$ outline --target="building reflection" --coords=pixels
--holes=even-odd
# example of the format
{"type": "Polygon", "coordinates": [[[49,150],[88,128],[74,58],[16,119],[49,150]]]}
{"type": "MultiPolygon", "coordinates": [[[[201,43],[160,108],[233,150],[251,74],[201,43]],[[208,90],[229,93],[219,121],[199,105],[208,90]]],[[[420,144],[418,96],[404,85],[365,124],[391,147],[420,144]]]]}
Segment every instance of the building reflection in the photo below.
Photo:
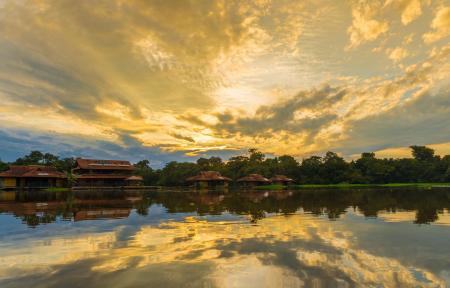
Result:
{"type": "Polygon", "coordinates": [[[228,193],[218,192],[175,192],[153,191],[136,192],[118,191],[102,191],[90,192],[86,191],[64,192],[25,191],[17,192],[6,191],[0,192],[0,213],[9,213],[15,216],[31,227],[56,221],[78,221],[102,219],[113,219],[129,217],[133,210],[140,215],[147,216],[152,205],[161,205],[170,213],[195,213],[199,215],[219,215],[225,213],[229,213],[237,215],[248,215],[252,222],[256,222],[270,214],[292,214],[300,211],[316,216],[325,216],[332,220],[337,220],[350,209],[358,212],[367,217],[376,217],[381,213],[395,213],[399,211],[415,211],[413,222],[417,224],[426,224],[435,222],[445,210],[450,210],[450,190],[446,189],[421,190],[417,189],[353,189],[347,190],[258,191],[235,191],[228,193]]]}
{"type": "Polygon", "coordinates": [[[34,227],[40,224],[46,224],[51,223],[59,219],[63,221],[78,221],[102,219],[110,219],[127,218],[137,202],[142,202],[143,196],[127,193],[120,191],[97,192],[93,193],[83,192],[46,192],[42,191],[22,192],[13,192],[9,191],[0,193],[0,211],[4,213],[9,213],[21,219],[30,227],[34,227]]]}

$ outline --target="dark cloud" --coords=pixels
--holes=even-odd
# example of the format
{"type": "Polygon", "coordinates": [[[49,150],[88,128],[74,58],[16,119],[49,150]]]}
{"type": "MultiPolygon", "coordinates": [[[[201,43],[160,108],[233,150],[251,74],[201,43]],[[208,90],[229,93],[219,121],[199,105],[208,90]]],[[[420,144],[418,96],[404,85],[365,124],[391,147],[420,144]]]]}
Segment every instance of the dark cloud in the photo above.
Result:
{"type": "Polygon", "coordinates": [[[195,141],[192,137],[186,136],[181,135],[181,134],[176,133],[173,133],[169,134],[169,135],[175,138],[187,141],[193,143],[195,143],[195,141]]]}
{"type": "Polygon", "coordinates": [[[314,134],[322,128],[328,125],[337,119],[337,115],[328,109],[340,101],[347,95],[347,91],[343,88],[326,85],[319,89],[315,89],[310,91],[302,91],[295,96],[283,102],[270,106],[261,106],[252,117],[237,117],[228,112],[216,115],[218,122],[217,124],[209,125],[197,117],[192,115],[180,117],[184,120],[199,125],[205,125],[217,132],[219,135],[236,134],[247,136],[257,136],[270,137],[271,133],[275,133],[283,131],[294,133],[303,132],[307,134],[314,134]],[[318,115],[296,119],[296,112],[314,111],[318,115]]]}
{"type": "Polygon", "coordinates": [[[394,147],[403,147],[416,144],[422,145],[429,144],[450,142],[450,87],[446,87],[434,92],[429,90],[423,93],[418,97],[414,99],[385,112],[347,123],[348,139],[337,144],[335,148],[340,150],[348,154],[365,151],[374,151],[394,147]]]}

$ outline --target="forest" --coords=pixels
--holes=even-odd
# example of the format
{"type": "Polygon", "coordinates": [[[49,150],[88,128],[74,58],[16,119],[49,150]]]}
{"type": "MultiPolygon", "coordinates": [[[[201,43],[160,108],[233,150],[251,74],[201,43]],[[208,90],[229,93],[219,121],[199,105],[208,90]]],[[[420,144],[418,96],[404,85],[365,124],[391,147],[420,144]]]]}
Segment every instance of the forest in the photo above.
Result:
{"type": "MultiPolygon", "coordinates": [[[[411,146],[412,158],[386,158],[382,159],[376,158],[375,153],[362,153],[358,159],[347,161],[334,152],[328,152],[323,156],[313,156],[297,161],[294,157],[286,155],[270,158],[256,149],[249,149],[245,155],[236,156],[224,161],[220,157],[200,158],[195,162],[168,162],[163,169],[152,169],[149,160],[144,159],[134,164],[136,168],[136,174],[143,176],[144,180],[144,185],[179,186],[186,184],[185,179],[196,174],[201,171],[211,170],[218,171],[223,175],[235,180],[251,173],[257,173],[267,177],[280,174],[293,178],[299,184],[339,184],[343,183],[356,184],[414,183],[431,182],[435,183],[442,182],[450,182],[450,155],[442,156],[436,155],[434,150],[425,146],[411,146]]],[[[0,161],[0,171],[6,170],[9,165],[41,165],[52,166],[69,174],[74,166],[76,157],[61,158],[50,153],[43,153],[39,151],[32,152],[9,163],[0,161]]]]}

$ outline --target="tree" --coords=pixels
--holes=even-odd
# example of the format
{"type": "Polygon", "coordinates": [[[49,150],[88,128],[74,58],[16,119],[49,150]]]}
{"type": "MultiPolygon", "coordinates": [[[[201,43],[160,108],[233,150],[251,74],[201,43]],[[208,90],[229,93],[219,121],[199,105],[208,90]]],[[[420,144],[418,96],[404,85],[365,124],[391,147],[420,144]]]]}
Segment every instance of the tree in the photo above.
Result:
{"type": "Polygon", "coordinates": [[[159,185],[172,186],[178,186],[186,184],[186,178],[193,176],[199,173],[200,169],[196,163],[192,163],[186,162],[182,163],[173,161],[167,164],[161,171],[158,183],[159,185]]]}
{"type": "Polygon", "coordinates": [[[441,163],[443,170],[443,174],[441,180],[442,181],[449,182],[450,180],[450,155],[447,155],[443,157],[441,161],[443,163],[441,163]]]}
{"type": "Polygon", "coordinates": [[[146,159],[139,161],[133,165],[136,169],[135,173],[143,178],[143,184],[146,186],[150,186],[157,185],[159,177],[159,171],[157,170],[153,170],[150,166],[150,161],[146,159]]]}
{"type": "Polygon", "coordinates": [[[299,164],[295,158],[289,155],[283,155],[281,156],[276,158],[278,161],[278,170],[276,174],[278,174],[285,175],[292,178],[300,178],[299,173],[299,164]]]}
{"type": "Polygon", "coordinates": [[[304,159],[302,162],[300,169],[302,177],[302,183],[311,184],[321,184],[325,182],[325,180],[321,178],[322,162],[322,158],[319,156],[311,156],[311,157],[304,159]]]}
{"type": "Polygon", "coordinates": [[[361,173],[363,183],[385,183],[390,181],[390,176],[395,168],[388,160],[384,159],[379,159],[375,158],[375,153],[361,153],[361,157],[354,162],[354,167],[360,171],[361,173]]]}
{"type": "Polygon", "coordinates": [[[6,163],[2,161],[1,160],[0,158],[0,172],[6,171],[7,170],[9,165],[6,163]]]}
{"type": "Polygon", "coordinates": [[[18,158],[14,163],[16,165],[38,165],[42,164],[44,158],[44,154],[42,152],[38,151],[31,151],[30,154],[27,155],[22,158],[18,158]]]}
{"type": "Polygon", "coordinates": [[[42,164],[46,165],[47,166],[55,166],[55,164],[59,161],[59,157],[54,155],[50,153],[45,153],[42,157],[42,164]]]}
{"type": "Polygon", "coordinates": [[[323,159],[323,167],[321,176],[326,182],[335,184],[348,181],[349,168],[350,168],[349,164],[341,157],[335,153],[328,151],[323,159]]]}
{"type": "Polygon", "coordinates": [[[139,169],[146,169],[150,168],[150,161],[146,159],[145,160],[141,160],[137,162],[134,166],[135,167],[139,169]]]}
{"type": "Polygon", "coordinates": [[[247,168],[249,163],[249,158],[246,156],[234,156],[236,157],[231,157],[227,163],[225,164],[225,168],[224,175],[225,175],[235,180],[246,175],[247,168]]]}
{"type": "Polygon", "coordinates": [[[414,158],[417,162],[418,170],[419,174],[417,176],[416,181],[423,182],[428,182],[441,181],[442,177],[445,172],[445,168],[441,167],[441,160],[439,156],[434,156],[434,150],[425,146],[410,146],[414,158]]]}
{"type": "Polygon", "coordinates": [[[249,157],[250,162],[257,163],[262,163],[264,161],[265,157],[265,155],[261,152],[254,148],[248,149],[249,157]]]}
{"type": "Polygon", "coordinates": [[[75,168],[76,164],[76,159],[72,157],[66,157],[68,158],[59,159],[51,165],[48,165],[57,168],[57,170],[68,173],[71,173],[72,169],[75,168]]]}
{"type": "Polygon", "coordinates": [[[209,159],[205,158],[199,158],[196,162],[200,169],[204,171],[212,170],[219,171],[223,170],[223,162],[221,158],[219,157],[210,157],[209,159]]]}
{"type": "Polygon", "coordinates": [[[418,146],[414,145],[409,147],[412,149],[412,154],[415,159],[419,161],[432,161],[434,158],[434,150],[425,146],[418,146]]]}

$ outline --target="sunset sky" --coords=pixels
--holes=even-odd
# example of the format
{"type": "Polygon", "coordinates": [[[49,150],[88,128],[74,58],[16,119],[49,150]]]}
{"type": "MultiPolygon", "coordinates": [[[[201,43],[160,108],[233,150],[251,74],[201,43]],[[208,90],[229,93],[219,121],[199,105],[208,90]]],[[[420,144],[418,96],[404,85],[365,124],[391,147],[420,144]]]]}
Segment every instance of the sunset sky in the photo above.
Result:
{"type": "Polygon", "coordinates": [[[430,145],[441,154],[450,154],[450,1],[413,0],[359,1],[229,1],[195,0],[127,1],[123,0],[73,1],[18,1],[0,0],[0,159],[10,161],[34,149],[65,156],[137,160],[147,158],[157,167],[171,160],[188,161],[201,157],[220,156],[225,159],[253,147],[271,155],[291,154],[299,159],[332,150],[349,159],[363,152],[376,151],[379,157],[409,156],[406,147],[413,144],[430,145]]]}

